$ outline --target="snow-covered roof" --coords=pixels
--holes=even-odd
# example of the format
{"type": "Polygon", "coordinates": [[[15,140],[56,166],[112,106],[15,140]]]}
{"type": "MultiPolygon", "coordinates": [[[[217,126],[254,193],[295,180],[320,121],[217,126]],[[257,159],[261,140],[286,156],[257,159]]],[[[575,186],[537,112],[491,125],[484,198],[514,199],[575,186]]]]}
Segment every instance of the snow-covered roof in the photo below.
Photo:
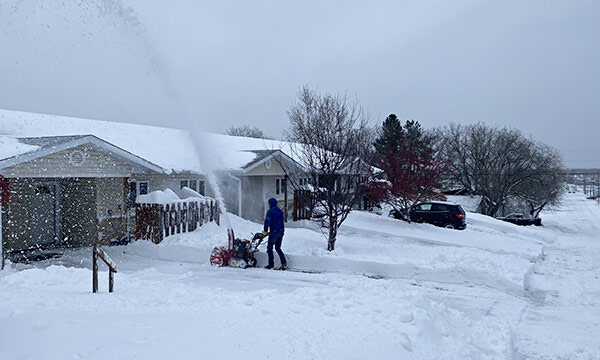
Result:
{"type": "Polygon", "coordinates": [[[25,112],[0,109],[0,160],[30,152],[39,148],[39,144],[31,145],[18,140],[18,138],[47,137],[49,142],[51,137],[92,135],[129,153],[159,166],[166,173],[187,171],[203,174],[211,170],[245,170],[277,154],[283,154],[280,158],[287,166],[306,165],[301,156],[302,145],[278,140],[250,138],[199,132],[193,132],[185,130],[137,124],[113,122],[25,112]]]}
{"type": "Polygon", "coordinates": [[[127,152],[159,166],[167,173],[187,171],[202,173],[214,169],[241,169],[264,155],[260,151],[272,151],[290,145],[284,142],[206,133],[191,133],[185,130],[136,124],[112,122],[16,111],[0,109],[0,160],[35,151],[48,144],[30,144],[18,138],[44,137],[49,141],[53,141],[52,137],[78,136],[91,134],[127,152]]]}

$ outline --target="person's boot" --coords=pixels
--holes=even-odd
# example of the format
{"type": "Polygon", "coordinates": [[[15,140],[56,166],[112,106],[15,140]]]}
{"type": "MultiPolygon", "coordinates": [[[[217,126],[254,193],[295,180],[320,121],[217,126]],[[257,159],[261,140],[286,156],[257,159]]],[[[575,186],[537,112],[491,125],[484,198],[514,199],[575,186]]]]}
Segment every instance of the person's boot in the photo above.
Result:
{"type": "Polygon", "coordinates": [[[274,270],[284,270],[288,269],[288,268],[287,264],[284,264],[279,267],[274,270]]]}
{"type": "Polygon", "coordinates": [[[263,268],[267,269],[273,269],[274,267],[274,265],[268,265],[263,268]]]}

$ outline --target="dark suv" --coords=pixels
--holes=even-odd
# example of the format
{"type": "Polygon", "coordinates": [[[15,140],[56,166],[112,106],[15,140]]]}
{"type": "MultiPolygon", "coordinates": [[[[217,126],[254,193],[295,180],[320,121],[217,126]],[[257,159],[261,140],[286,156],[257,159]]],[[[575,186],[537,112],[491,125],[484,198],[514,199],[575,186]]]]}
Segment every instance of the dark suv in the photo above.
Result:
{"type": "Polygon", "coordinates": [[[422,223],[422,222],[431,224],[442,227],[461,230],[466,228],[466,219],[465,212],[460,205],[442,202],[426,202],[413,206],[409,211],[409,216],[411,221],[422,223]]]}

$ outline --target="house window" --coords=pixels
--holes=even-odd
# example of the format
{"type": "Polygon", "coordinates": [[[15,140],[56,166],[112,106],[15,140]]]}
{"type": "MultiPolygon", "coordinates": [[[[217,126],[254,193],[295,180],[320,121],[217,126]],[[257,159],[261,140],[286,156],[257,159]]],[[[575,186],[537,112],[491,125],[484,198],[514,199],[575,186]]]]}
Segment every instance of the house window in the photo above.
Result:
{"type": "Polygon", "coordinates": [[[182,187],[187,187],[201,194],[202,195],[204,195],[204,182],[203,180],[195,179],[182,179],[184,180],[180,180],[180,189],[184,188],[182,187]]]}
{"type": "Polygon", "coordinates": [[[282,178],[283,179],[278,179],[280,178],[276,179],[276,195],[278,195],[284,193],[286,189],[286,180],[282,178]]]}
{"type": "Polygon", "coordinates": [[[302,186],[307,186],[309,183],[309,178],[307,177],[305,178],[300,178],[299,181],[299,185],[302,186]]]}
{"type": "Polygon", "coordinates": [[[201,180],[199,180],[198,183],[198,193],[199,193],[204,196],[205,194],[205,181],[201,180]]]}
{"type": "Polygon", "coordinates": [[[189,181],[187,180],[181,180],[180,183],[180,189],[183,189],[183,187],[189,187],[189,181]]]}
{"type": "Polygon", "coordinates": [[[129,208],[135,208],[136,203],[136,199],[138,195],[144,195],[148,194],[149,190],[149,181],[129,181],[129,193],[128,198],[129,208]]]}
{"type": "Polygon", "coordinates": [[[149,182],[147,181],[139,181],[138,184],[138,195],[144,195],[148,194],[149,190],[149,182]]]}

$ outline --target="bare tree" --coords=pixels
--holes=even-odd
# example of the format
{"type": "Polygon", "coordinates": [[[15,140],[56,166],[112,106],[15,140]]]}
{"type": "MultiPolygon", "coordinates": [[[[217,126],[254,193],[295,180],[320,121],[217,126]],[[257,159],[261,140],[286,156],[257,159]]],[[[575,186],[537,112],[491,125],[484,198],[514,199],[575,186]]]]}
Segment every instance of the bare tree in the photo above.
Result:
{"type": "Polygon", "coordinates": [[[532,140],[524,137],[520,131],[514,129],[490,127],[480,123],[472,125],[462,125],[452,124],[442,130],[444,137],[441,143],[443,155],[450,165],[451,180],[460,184],[471,192],[482,196],[481,212],[494,217],[510,196],[518,196],[522,189],[528,189],[527,184],[536,184],[546,187],[548,183],[541,180],[543,175],[560,170],[552,169],[541,166],[550,160],[544,159],[542,147],[532,140]]]}
{"type": "MultiPolygon", "coordinates": [[[[289,109],[290,128],[286,135],[289,140],[300,145],[293,148],[294,155],[305,168],[306,174],[315,192],[316,205],[313,211],[313,218],[319,220],[328,231],[328,251],[334,250],[338,230],[352,209],[362,201],[364,189],[362,185],[364,181],[363,175],[370,168],[361,160],[369,151],[371,144],[371,136],[367,126],[367,119],[358,101],[350,101],[345,94],[321,94],[305,86],[299,91],[297,100],[289,109]]],[[[299,178],[296,176],[289,179],[299,178]]]]}
{"type": "Polygon", "coordinates": [[[557,205],[560,201],[565,189],[564,178],[565,171],[561,157],[557,150],[544,144],[536,144],[535,153],[533,157],[534,165],[531,176],[525,181],[520,184],[515,190],[515,196],[523,201],[527,204],[529,213],[532,218],[537,218],[542,210],[548,205],[557,205]]]}
{"type": "Polygon", "coordinates": [[[225,134],[227,135],[236,136],[256,138],[265,139],[274,139],[264,134],[262,130],[261,130],[256,127],[251,127],[246,125],[236,127],[232,126],[226,130],[225,134]]]}

